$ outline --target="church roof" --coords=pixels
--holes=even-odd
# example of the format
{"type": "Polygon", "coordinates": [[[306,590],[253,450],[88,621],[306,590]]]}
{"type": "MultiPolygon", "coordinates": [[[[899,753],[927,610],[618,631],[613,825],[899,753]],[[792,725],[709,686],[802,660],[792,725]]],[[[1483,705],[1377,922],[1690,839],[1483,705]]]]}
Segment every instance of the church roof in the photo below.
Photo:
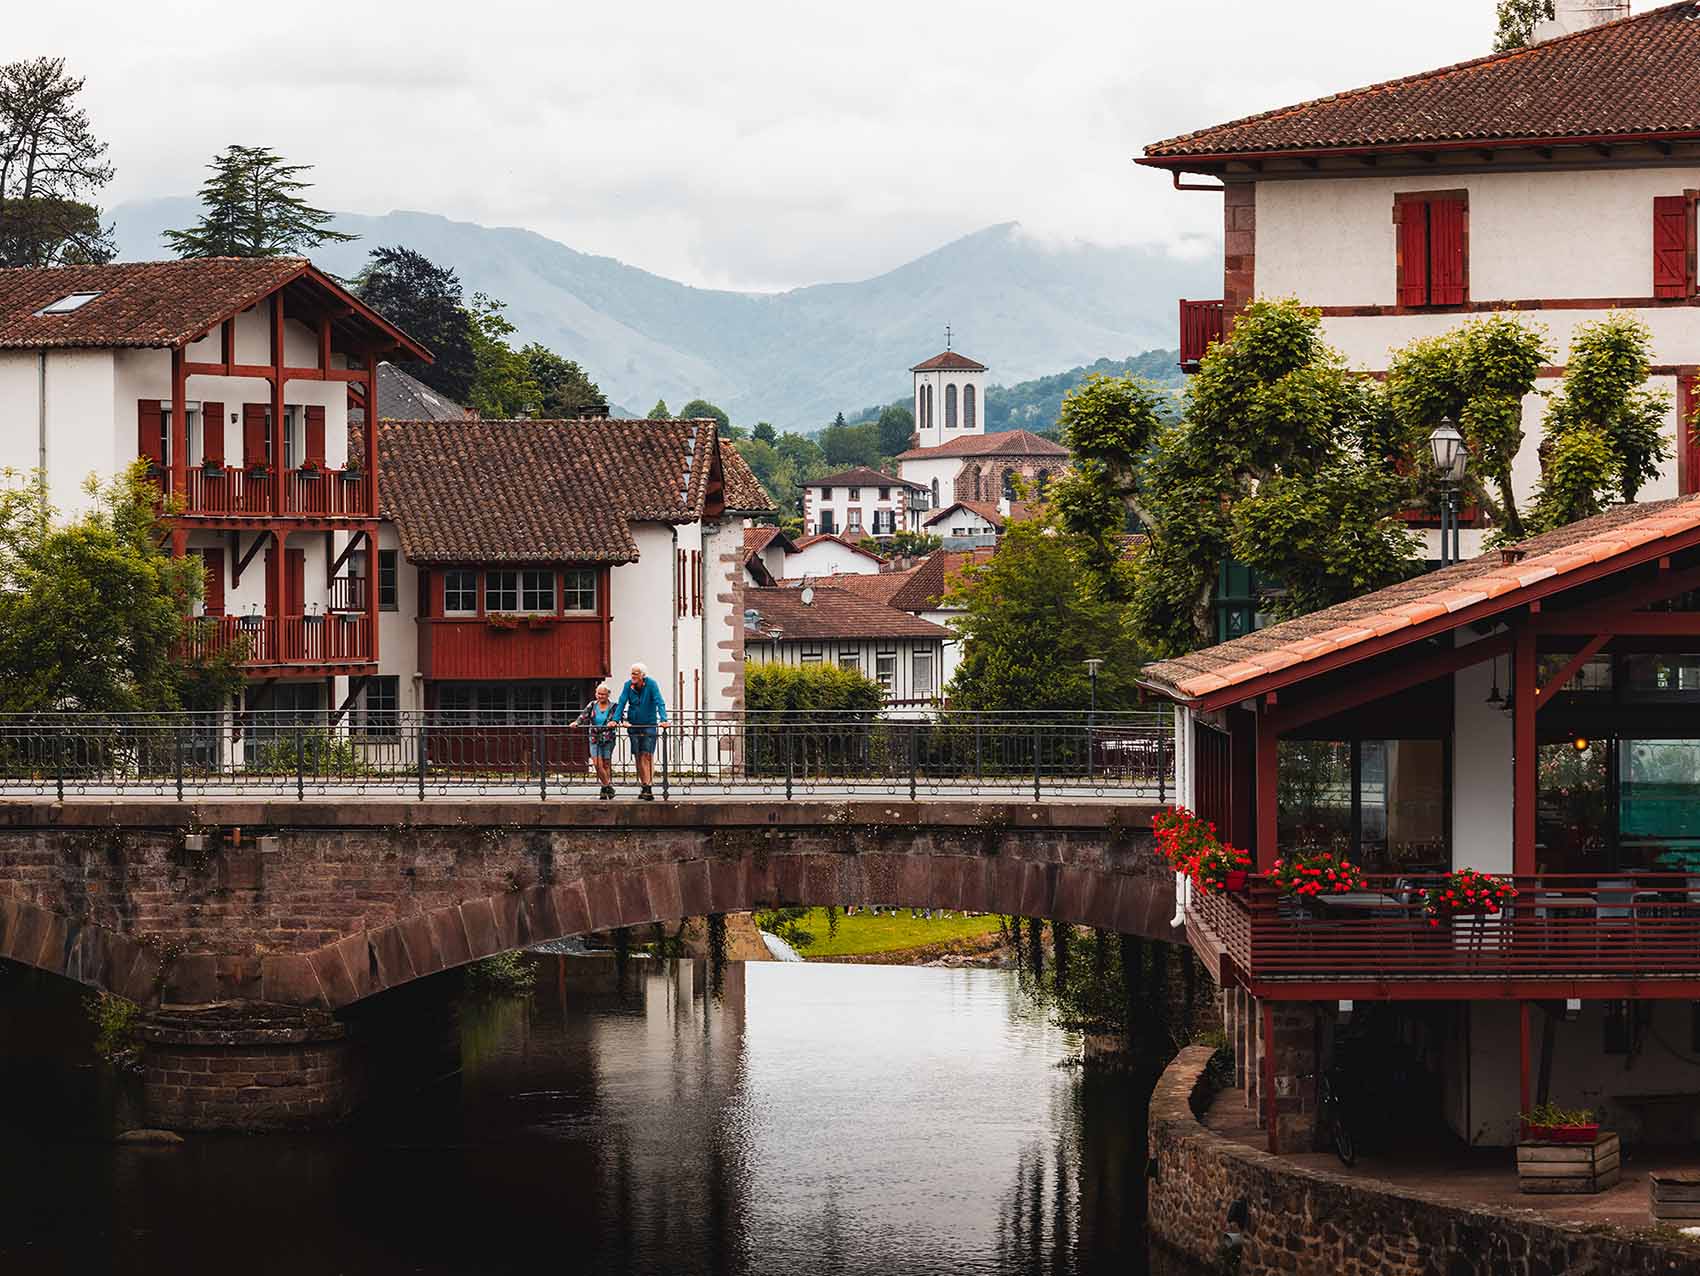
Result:
{"type": "Polygon", "coordinates": [[[1018,429],[994,433],[963,435],[937,446],[907,450],[894,459],[899,461],[938,459],[966,456],[1009,456],[1065,458],[1069,456],[1068,448],[1029,431],[1018,429]]]}
{"type": "Polygon", "coordinates": [[[948,370],[961,371],[987,371],[986,366],[956,352],[947,350],[913,367],[912,372],[948,370]]]}

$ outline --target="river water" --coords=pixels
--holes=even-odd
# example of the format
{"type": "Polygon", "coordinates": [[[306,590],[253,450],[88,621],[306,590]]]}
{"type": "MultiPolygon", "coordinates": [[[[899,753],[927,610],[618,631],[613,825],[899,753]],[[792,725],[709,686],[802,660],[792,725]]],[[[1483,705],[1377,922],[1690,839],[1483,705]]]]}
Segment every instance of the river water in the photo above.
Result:
{"type": "Polygon", "coordinates": [[[1192,1273],[1147,1252],[1141,1224],[1145,1094],[1134,1081],[1066,1065],[1080,1043],[1047,1022],[1006,971],[777,963],[728,966],[717,989],[703,963],[630,961],[622,974],[607,960],[543,958],[535,995],[468,1004],[460,1015],[462,1069],[420,1092],[382,1096],[350,1129],[319,1137],[199,1139],[169,1150],[9,1137],[0,1151],[0,1273],[319,1274],[652,1273],[879,1274],[1192,1273]]]}

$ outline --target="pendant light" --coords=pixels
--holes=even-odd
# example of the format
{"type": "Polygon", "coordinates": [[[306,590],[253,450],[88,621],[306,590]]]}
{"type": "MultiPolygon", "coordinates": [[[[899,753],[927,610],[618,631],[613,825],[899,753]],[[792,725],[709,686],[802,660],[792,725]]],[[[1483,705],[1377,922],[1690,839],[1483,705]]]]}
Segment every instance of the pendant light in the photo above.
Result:
{"type": "Polygon", "coordinates": [[[1493,662],[1492,687],[1485,703],[1491,707],[1503,708],[1508,705],[1508,699],[1501,694],[1498,684],[1498,657],[1496,655],[1493,662]]]}

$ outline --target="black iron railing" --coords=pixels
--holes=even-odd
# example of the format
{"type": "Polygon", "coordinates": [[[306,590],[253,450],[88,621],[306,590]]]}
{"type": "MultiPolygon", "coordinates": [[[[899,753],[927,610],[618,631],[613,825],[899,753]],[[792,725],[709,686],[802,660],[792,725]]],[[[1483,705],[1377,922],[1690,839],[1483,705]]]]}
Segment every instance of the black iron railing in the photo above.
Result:
{"type": "MultiPolygon", "coordinates": [[[[489,794],[546,798],[592,795],[599,784],[591,767],[589,731],[566,715],[500,715],[355,711],[347,714],[273,713],[0,716],[0,796],[46,796],[61,800],[132,795],[188,798],[229,794],[316,796],[380,794],[419,797],[489,794]]],[[[685,714],[660,731],[654,754],[654,786],[660,796],[885,797],[1120,796],[1132,800],[1168,801],[1173,793],[1172,719],[1167,712],[1082,715],[973,714],[937,711],[906,716],[859,714],[685,714]]],[[[622,727],[612,760],[618,787],[636,783],[635,737],[622,727]]]]}

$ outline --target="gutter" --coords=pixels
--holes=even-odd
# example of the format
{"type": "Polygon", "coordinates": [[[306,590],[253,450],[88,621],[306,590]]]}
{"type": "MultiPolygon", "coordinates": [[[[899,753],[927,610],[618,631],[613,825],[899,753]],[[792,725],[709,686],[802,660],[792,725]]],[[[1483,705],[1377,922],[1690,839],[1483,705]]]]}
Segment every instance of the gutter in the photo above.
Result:
{"type": "Polygon", "coordinates": [[[1273,159],[1311,159],[1448,152],[1475,152],[1500,150],[1645,144],[1700,141],[1700,134],[1690,129],[1637,133],[1435,140],[1325,148],[1290,148],[1235,152],[1205,152],[1185,154],[1136,156],[1133,161],[1141,166],[1203,172],[1198,166],[1273,159]]]}

